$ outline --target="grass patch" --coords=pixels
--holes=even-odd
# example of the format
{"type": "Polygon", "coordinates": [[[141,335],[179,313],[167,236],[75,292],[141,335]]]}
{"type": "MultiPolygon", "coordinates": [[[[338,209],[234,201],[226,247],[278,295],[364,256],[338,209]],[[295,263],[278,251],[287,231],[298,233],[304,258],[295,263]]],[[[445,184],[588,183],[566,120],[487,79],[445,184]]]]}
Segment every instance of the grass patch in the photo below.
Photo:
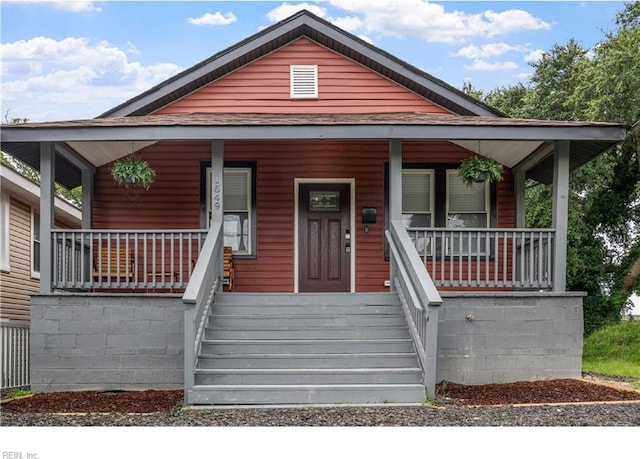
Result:
{"type": "Polygon", "coordinates": [[[7,391],[7,392],[4,398],[8,398],[8,399],[26,396],[32,394],[31,390],[27,389],[14,389],[7,391]]]}
{"type": "Polygon", "coordinates": [[[640,378],[640,321],[626,321],[605,327],[584,338],[583,357],[583,371],[612,375],[640,378]]]}

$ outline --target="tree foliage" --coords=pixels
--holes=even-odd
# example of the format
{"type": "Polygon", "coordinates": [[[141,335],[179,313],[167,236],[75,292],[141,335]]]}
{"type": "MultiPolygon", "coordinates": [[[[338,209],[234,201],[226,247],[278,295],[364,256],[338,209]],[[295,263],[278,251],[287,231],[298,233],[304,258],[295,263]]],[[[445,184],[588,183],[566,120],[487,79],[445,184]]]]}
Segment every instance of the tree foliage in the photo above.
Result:
{"type": "MultiPolygon", "coordinates": [[[[0,151],[0,162],[4,164],[37,184],[40,184],[40,175],[37,170],[22,162],[7,153],[0,151]]],[[[69,202],[74,205],[81,207],[82,201],[82,190],[80,186],[73,189],[69,189],[57,183],[55,185],[55,192],[56,196],[69,202]]],[[[7,110],[4,116],[6,124],[14,124],[25,123],[30,120],[27,118],[9,118],[9,113],[7,110]]]]}
{"type": "MultiPolygon", "coordinates": [[[[605,324],[618,320],[633,289],[638,289],[638,267],[640,263],[640,164],[639,152],[640,135],[630,131],[624,142],[571,173],[570,184],[567,283],[569,289],[585,291],[589,294],[585,300],[585,332],[589,333],[605,324]]],[[[541,119],[602,121],[633,125],[640,117],[640,3],[626,3],[616,20],[617,30],[606,33],[602,41],[592,50],[586,49],[573,39],[562,45],[556,44],[537,62],[532,64],[533,73],[528,83],[498,88],[489,92],[482,100],[513,117],[541,119]]],[[[527,224],[532,227],[550,227],[552,187],[531,182],[527,189],[527,224]]]]}

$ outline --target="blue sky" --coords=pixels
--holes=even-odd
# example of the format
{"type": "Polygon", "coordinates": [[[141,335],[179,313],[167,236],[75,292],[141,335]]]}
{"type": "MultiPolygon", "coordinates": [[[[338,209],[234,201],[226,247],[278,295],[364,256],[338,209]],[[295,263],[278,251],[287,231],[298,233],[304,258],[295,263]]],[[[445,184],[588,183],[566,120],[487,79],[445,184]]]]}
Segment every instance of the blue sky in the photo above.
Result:
{"type": "Polygon", "coordinates": [[[623,2],[603,1],[583,1],[499,2],[467,1],[429,2],[425,0],[334,0],[297,2],[247,1],[74,1],[2,0],[1,5],[2,117],[23,117],[35,121],[92,118],[179,72],[305,7],[337,25],[458,88],[466,81],[485,91],[526,81],[532,70],[528,62],[537,60],[542,52],[573,37],[584,47],[590,48],[604,38],[605,32],[614,28],[615,14],[623,9],[623,2]]]}

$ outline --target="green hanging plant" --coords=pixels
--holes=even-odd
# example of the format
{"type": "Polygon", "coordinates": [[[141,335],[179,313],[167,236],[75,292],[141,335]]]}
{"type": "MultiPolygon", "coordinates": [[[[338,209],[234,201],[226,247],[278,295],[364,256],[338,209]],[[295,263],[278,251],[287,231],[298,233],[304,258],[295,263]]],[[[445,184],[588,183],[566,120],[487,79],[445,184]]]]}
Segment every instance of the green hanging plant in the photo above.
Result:
{"type": "Polygon", "coordinates": [[[129,156],[115,161],[111,169],[111,174],[117,183],[126,188],[137,187],[141,187],[148,190],[153,182],[156,174],[147,162],[133,156],[129,156]]]}
{"type": "Polygon", "coordinates": [[[491,158],[477,155],[463,160],[459,168],[459,176],[465,185],[469,186],[474,183],[484,182],[488,180],[489,182],[500,181],[503,179],[503,165],[491,158]]]}

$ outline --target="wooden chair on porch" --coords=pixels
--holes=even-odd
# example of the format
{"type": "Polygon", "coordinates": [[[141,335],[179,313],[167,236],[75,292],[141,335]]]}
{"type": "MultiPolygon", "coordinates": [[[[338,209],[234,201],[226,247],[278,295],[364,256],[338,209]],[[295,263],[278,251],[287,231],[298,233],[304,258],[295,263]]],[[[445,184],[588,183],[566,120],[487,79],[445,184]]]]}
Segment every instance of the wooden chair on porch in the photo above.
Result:
{"type": "Polygon", "coordinates": [[[93,278],[99,281],[106,280],[110,283],[115,282],[132,282],[134,277],[134,258],[132,249],[101,247],[99,256],[94,261],[93,278]]]}
{"type": "MultiPolygon", "coordinates": [[[[225,246],[223,254],[223,272],[222,285],[227,287],[227,291],[233,291],[234,277],[234,270],[232,256],[232,246],[225,246]]],[[[195,269],[196,261],[195,258],[192,262],[192,269],[195,269]]]]}
{"type": "Polygon", "coordinates": [[[223,284],[227,285],[228,291],[233,291],[234,277],[234,270],[232,258],[232,246],[224,246],[223,265],[223,284]]]}

